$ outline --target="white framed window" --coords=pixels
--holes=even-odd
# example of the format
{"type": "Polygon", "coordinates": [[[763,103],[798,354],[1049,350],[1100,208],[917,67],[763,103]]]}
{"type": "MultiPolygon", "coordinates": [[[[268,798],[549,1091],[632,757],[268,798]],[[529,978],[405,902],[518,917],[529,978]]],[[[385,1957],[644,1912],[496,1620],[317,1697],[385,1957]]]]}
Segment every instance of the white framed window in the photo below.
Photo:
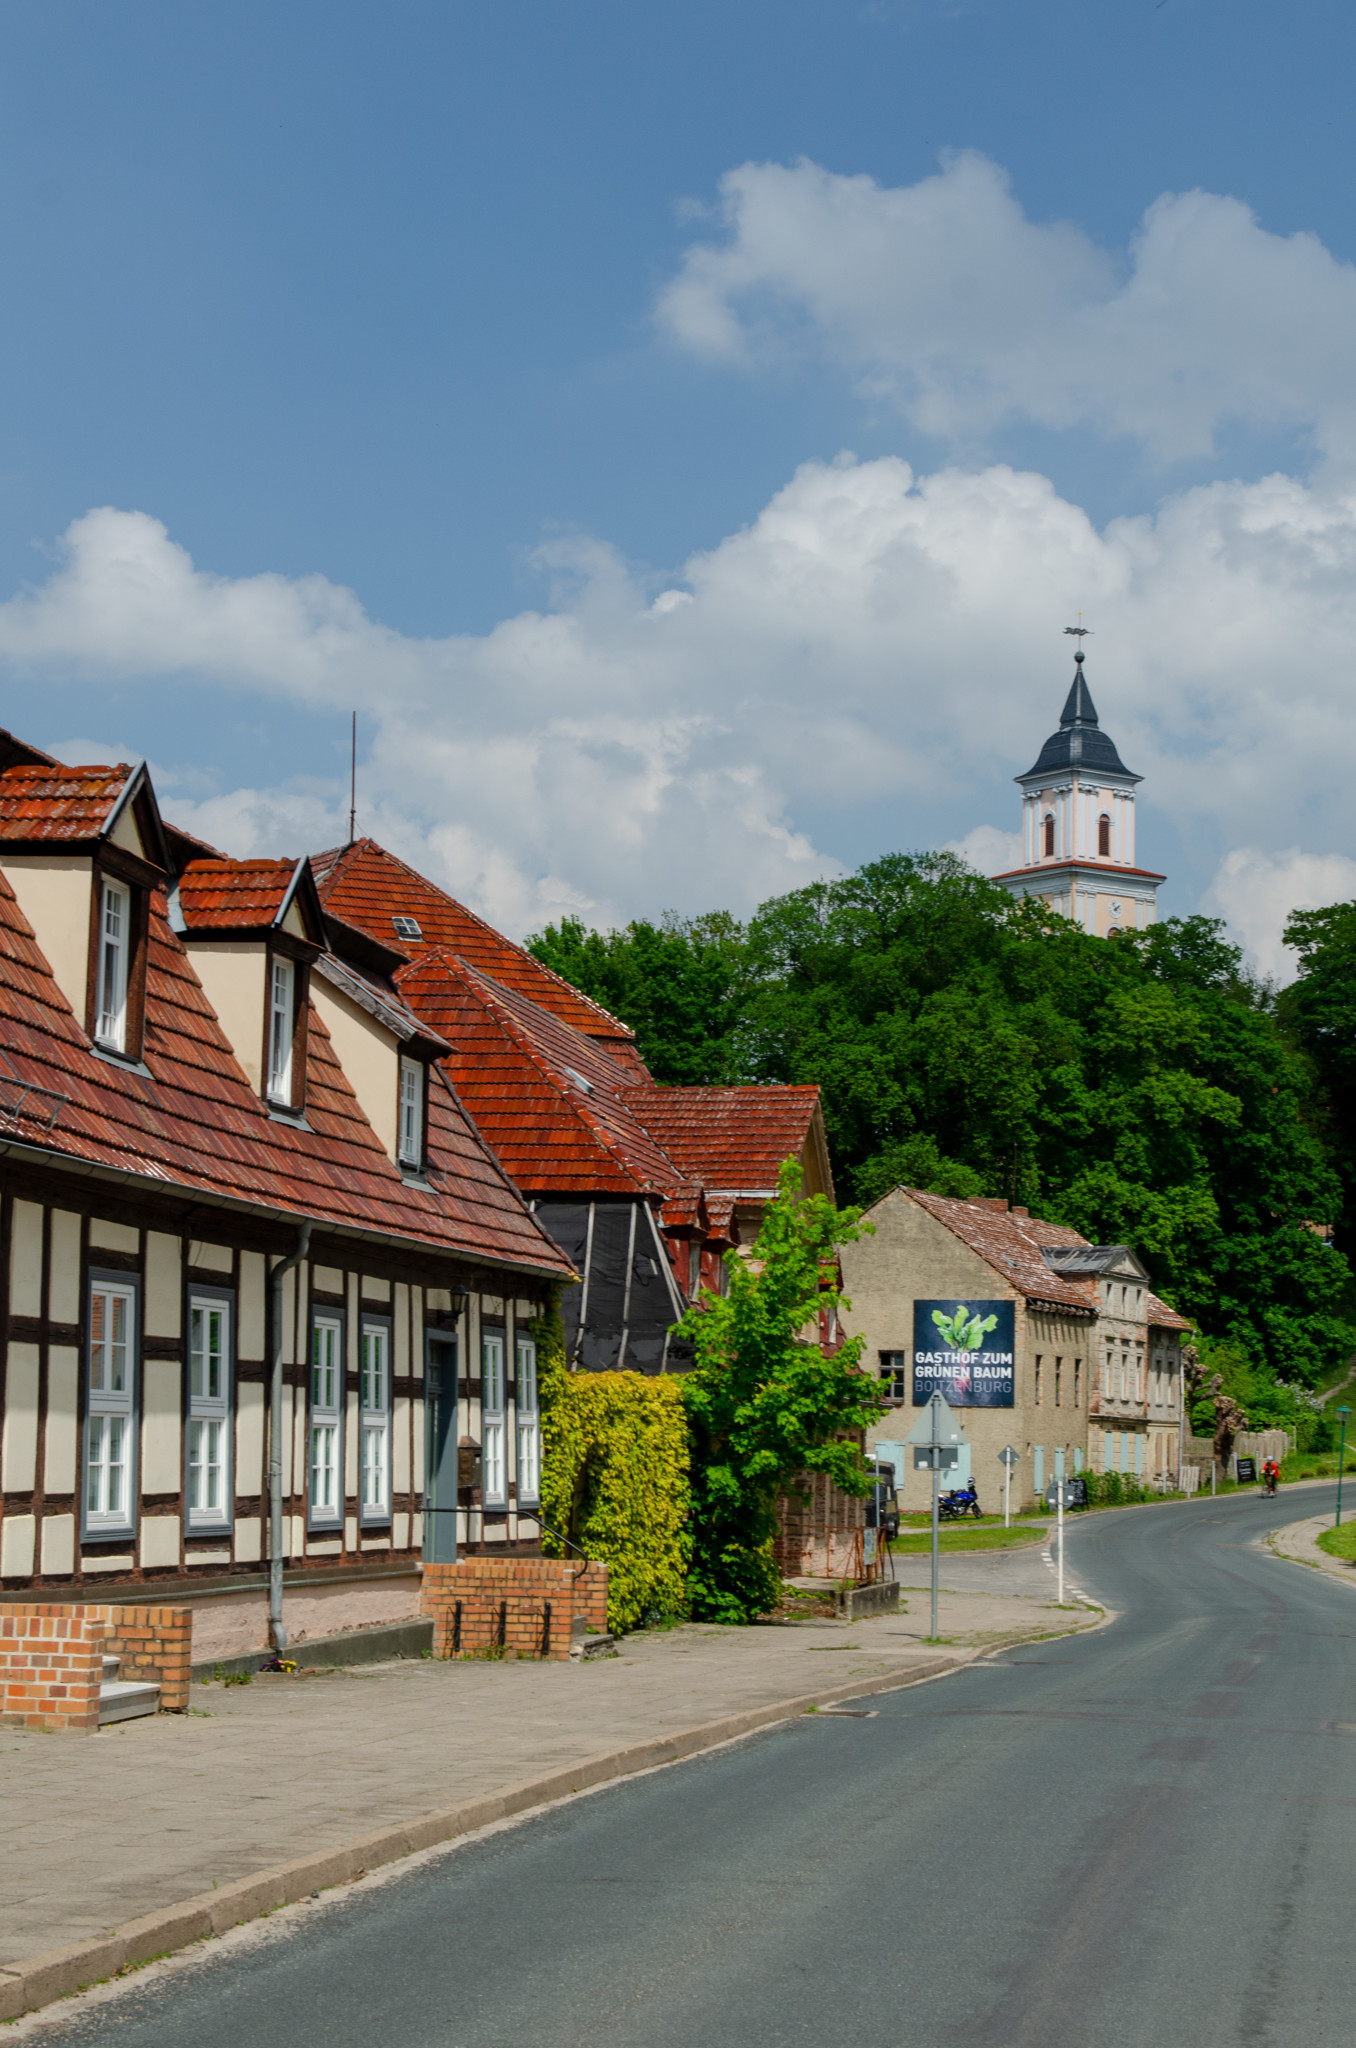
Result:
{"type": "Polygon", "coordinates": [[[481,1329],[482,1417],[482,1502],[485,1507],[507,1506],[507,1485],[505,1431],[505,1338],[502,1329],[481,1329]]]}
{"type": "Polygon", "coordinates": [[[537,1354],[535,1340],[520,1334],[516,1339],[516,1372],[515,1403],[517,1434],[517,1495],[519,1504],[538,1504],[540,1500],[540,1425],[537,1376],[537,1354]]]}
{"type": "Polygon", "coordinates": [[[275,957],[270,959],[268,1032],[267,1093],[269,1100],[290,1106],[292,1101],[292,1076],[295,1009],[295,966],[291,960],[275,957]]]}
{"type": "Polygon", "coordinates": [[[391,1464],[390,1419],[391,1413],[390,1332],[388,1323],[363,1322],[360,1339],[360,1512],[364,1523],[389,1522],[391,1511],[390,1476],[391,1464]]]}
{"type": "Polygon", "coordinates": [[[424,1159],[424,1137],[426,1073],[422,1062],[402,1055],[399,1065],[398,1159],[401,1164],[417,1170],[422,1167],[424,1159]]]}
{"type": "Polygon", "coordinates": [[[99,918],[94,1035],[99,1046],[122,1053],[126,1048],[132,912],[131,890],[123,883],[105,880],[100,883],[99,918]]]}
{"type": "Polygon", "coordinates": [[[312,1325],[311,1398],[308,1463],[308,1516],[311,1527],[336,1527],[343,1521],[342,1463],[343,1327],[340,1317],[317,1314],[312,1325]]]}
{"type": "Polygon", "coordinates": [[[137,1291],[135,1283],[107,1274],[90,1274],[84,1454],[83,1521],[85,1535],[129,1534],[134,1530],[136,1470],[135,1413],[137,1291]]]}
{"type": "Polygon", "coordinates": [[[229,1527],[232,1517],[231,1429],[231,1303],[224,1294],[191,1294],[189,1302],[189,1372],[186,1471],[186,1514],[188,1528],[229,1527]]]}

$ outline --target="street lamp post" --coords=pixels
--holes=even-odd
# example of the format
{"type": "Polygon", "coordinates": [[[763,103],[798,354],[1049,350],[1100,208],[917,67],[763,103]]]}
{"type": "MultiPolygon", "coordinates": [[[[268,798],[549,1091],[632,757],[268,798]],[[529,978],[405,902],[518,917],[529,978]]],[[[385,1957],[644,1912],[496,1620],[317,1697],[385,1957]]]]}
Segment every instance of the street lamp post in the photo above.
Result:
{"type": "Polygon", "coordinates": [[[1344,1464],[1345,1432],[1348,1418],[1353,1411],[1347,1406],[1340,1406],[1336,1411],[1341,1418],[1339,1452],[1338,1482],[1335,1526],[1340,1526],[1342,1517],[1342,1483],[1344,1464]]]}

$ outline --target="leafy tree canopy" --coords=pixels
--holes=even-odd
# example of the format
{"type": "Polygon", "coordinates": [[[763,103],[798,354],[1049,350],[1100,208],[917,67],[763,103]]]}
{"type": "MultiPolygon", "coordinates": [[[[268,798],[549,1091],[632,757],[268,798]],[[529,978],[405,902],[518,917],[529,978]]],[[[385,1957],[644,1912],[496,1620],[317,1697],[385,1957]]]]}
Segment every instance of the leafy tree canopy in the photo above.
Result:
{"type": "Polygon", "coordinates": [[[1356,905],[1305,915],[1290,927],[1306,963],[1303,984],[1280,1003],[1246,972],[1218,922],[1192,916],[1105,941],[1010,895],[948,854],[890,855],[839,881],[818,883],[763,905],[745,930],[727,918],[639,925],[603,938],[570,921],[535,942],[538,955],[634,1026],[657,1079],[818,1082],[837,1173],[845,1192],[868,1203],[901,1181],[947,1194],[999,1194],[1101,1242],[1128,1242],[1141,1253],[1160,1291],[1215,1338],[1231,1340],[1268,1379],[1315,1383],[1356,1341],[1341,1312],[1349,1268],[1309,1227],[1335,1220],[1356,1180],[1356,1051],[1356,905]],[[1328,1093],[1315,1095],[1315,1064],[1328,1093]]]}
{"type": "Polygon", "coordinates": [[[742,927],[725,912],[685,921],[669,913],[657,925],[641,920],[606,935],[586,929],[580,920],[568,916],[529,940],[529,948],[540,961],[636,1030],[650,1071],[665,1085],[722,1084],[737,1079],[731,1046],[746,974],[742,927]]]}
{"type": "Polygon", "coordinates": [[[689,1585],[693,1613],[698,1619],[748,1623],[777,1606],[781,1580],[772,1555],[777,1501],[804,1471],[825,1472],[847,1493],[862,1495],[869,1485],[855,1435],[880,1413],[879,1391],[859,1368],[864,1338],[849,1339],[832,1355],[824,1355],[815,1336],[819,1311],[842,1301],[834,1285],[837,1247],[862,1235],[855,1210],[840,1212],[822,1194],[800,1200],[800,1169],[787,1161],[749,1261],[728,1253],[729,1294],[705,1294],[678,1326],[692,1342],[696,1364],[680,1381],[692,1438],[693,1549],[689,1585]]]}
{"type": "Polygon", "coordinates": [[[1317,1120],[1343,1185],[1342,1244],[1348,1252],[1356,1245],[1356,901],[1293,914],[1284,937],[1300,953],[1300,977],[1280,997],[1280,1014],[1312,1062],[1318,1083],[1317,1120]]]}

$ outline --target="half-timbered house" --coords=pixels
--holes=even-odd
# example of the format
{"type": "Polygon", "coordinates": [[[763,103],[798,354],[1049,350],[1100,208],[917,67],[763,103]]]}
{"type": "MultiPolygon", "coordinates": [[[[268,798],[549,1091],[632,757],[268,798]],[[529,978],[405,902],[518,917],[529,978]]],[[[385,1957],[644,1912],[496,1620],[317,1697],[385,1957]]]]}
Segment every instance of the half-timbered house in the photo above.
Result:
{"type": "Polygon", "coordinates": [[[7,734],[0,741],[0,1598],[164,1602],[193,1608],[194,1657],[221,1656],[416,1615],[421,1562],[483,1552],[506,1557],[540,1550],[536,1320],[573,1268],[482,1142],[446,1071],[447,1041],[405,1001],[389,974],[405,957],[323,909],[307,861],[228,861],[163,824],[145,768],[66,767],[7,734]]]}

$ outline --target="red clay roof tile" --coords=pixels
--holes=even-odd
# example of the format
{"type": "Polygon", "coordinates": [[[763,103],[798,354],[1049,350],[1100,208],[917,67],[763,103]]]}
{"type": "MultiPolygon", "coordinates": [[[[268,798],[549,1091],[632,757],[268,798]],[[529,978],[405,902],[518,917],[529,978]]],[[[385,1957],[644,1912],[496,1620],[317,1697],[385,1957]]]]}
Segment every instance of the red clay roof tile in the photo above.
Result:
{"type": "Polygon", "coordinates": [[[475,1257],[538,1274],[567,1278],[570,1266],[490,1159],[448,1085],[435,1070],[429,1103],[429,1188],[405,1181],[374,1135],[336,1058],[323,1024],[313,1009],[309,1020],[307,1130],[270,1117],[239,1068],[168,917],[163,893],[152,895],[143,1073],[95,1056],[61,993],[7,882],[0,875],[0,1045],[17,1080],[66,1097],[53,1122],[50,1099],[27,1097],[0,1073],[0,1127],[50,1156],[102,1165],[200,1195],[404,1240],[414,1249],[475,1257]]]}
{"type": "Polygon", "coordinates": [[[768,1200],[775,1191],[779,1172],[787,1160],[800,1158],[820,1100],[818,1087],[774,1084],[727,1087],[661,1087],[651,1083],[633,1088],[629,1099],[636,1115],[679,1168],[711,1192],[718,1191],[747,1199],[768,1200]]]}
{"type": "Polygon", "coordinates": [[[634,1113],[636,1090],[618,1071],[616,1062],[598,1043],[515,989],[497,983],[446,948],[428,948],[395,976],[403,998],[454,1046],[445,1065],[478,1129],[515,1182],[528,1193],[573,1192],[661,1197],[682,1191],[691,1203],[700,1196],[634,1113]]]}
{"type": "Polygon", "coordinates": [[[325,910],[413,960],[432,947],[445,947],[507,988],[516,990],[589,1036],[628,1043],[634,1036],[628,1028],[443,891],[370,839],[361,839],[349,846],[312,856],[311,865],[325,910]],[[397,917],[412,918],[420,928],[420,938],[400,934],[393,921],[397,917]]]}
{"type": "Polygon", "coordinates": [[[0,771],[0,840],[91,840],[101,835],[134,769],[128,765],[75,767],[18,765],[0,771]]]}
{"type": "Polygon", "coordinates": [[[189,932],[268,927],[275,922],[300,863],[294,860],[234,860],[223,858],[193,860],[181,873],[178,884],[178,903],[184,925],[189,932]]]}

